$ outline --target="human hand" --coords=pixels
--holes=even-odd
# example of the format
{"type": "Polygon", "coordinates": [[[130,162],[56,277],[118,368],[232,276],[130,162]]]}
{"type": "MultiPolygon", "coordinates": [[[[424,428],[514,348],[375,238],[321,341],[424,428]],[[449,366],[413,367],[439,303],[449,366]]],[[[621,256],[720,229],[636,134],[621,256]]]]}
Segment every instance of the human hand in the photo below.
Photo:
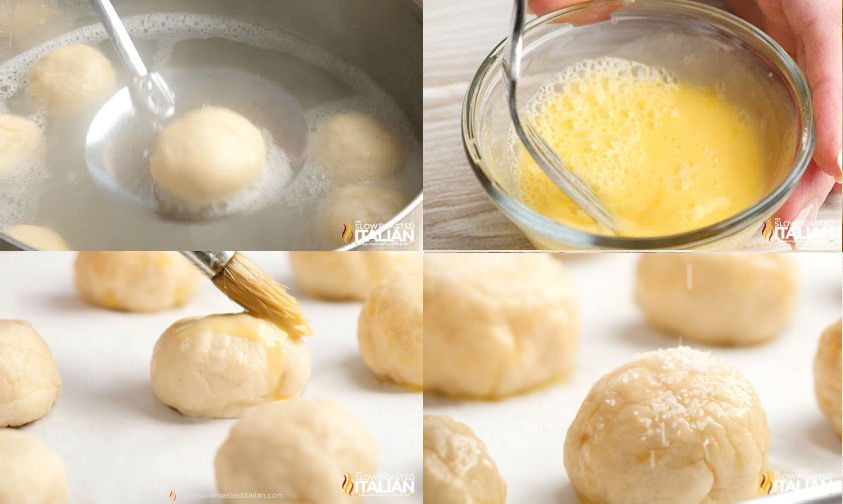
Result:
{"type": "MultiPolygon", "coordinates": [[[[843,119],[841,108],[841,88],[843,84],[841,33],[841,12],[839,0],[726,0],[735,13],[764,30],[782,46],[797,62],[806,76],[812,93],[817,134],[817,145],[813,160],[790,198],[775,216],[782,220],[808,222],[814,220],[820,207],[835,186],[835,180],[843,181],[841,165],[841,123],[843,119]]],[[[541,14],[574,4],[581,0],[528,0],[532,11],[541,14]]]]}

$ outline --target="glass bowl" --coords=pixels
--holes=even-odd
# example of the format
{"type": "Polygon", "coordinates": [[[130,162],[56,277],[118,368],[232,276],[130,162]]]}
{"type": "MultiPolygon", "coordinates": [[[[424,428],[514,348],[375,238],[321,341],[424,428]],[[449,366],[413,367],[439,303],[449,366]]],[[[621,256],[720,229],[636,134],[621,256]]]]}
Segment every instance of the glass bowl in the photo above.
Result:
{"type": "Polygon", "coordinates": [[[495,203],[525,234],[536,247],[543,249],[611,249],[630,250],[703,248],[732,250],[748,240],[784,204],[803,174],[814,152],[815,134],[810,92],[804,77],[795,62],[774,40],[752,25],[718,8],[686,0],[617,0],[579,4],[547,14],[528,23],[525,32],[522,71],[518,92],[520,106],[563,68],[582,60],[601,57],[619,57],[667,69],[681,81],[705,87],[717,86],[723,96],[759,121],[763,128],[770,182],[762,198],[751,206],[726,219],[698,229],[666,236],[622,237],[595,234],[560,223],[533,210],[519,199],[513,154],[512,127],[507,107],[505,78],[502,69],[503,40],[482,63],[467,92],[462,113],[463,143],[470,163],[482,186],[495,203]]]}

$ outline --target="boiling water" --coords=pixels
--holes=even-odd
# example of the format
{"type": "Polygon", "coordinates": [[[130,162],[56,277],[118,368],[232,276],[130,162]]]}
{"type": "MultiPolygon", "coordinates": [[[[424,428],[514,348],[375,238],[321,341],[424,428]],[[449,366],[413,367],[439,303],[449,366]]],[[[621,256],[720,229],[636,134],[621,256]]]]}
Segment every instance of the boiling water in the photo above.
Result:
{"type": "MultiPolygon", "coordinates": [[[[121,66],[100,25],[81,28],[33,48],[0,65],[0,113],[12,113],[34,119],[46,133],[46,152],[13,178],[0,181],[0,227],[27,223],[49,227],[59,232],[73,248],[126,249],[291,249],[324,248],[315,219],[318,207],[334,187],[331,181],[322,175],[309,155],[291,158],[277,146],[270,146],[270,168],[261,182],[210,214],[218,217],[197,221],[170,219],[140,203],[109,194],[92,181],[84,157],[85,135],[92,116],[59,122],[32,109],[25,95],[25,76],[30,66],[49,50],[78,42],[99,48],[119,71],[121,66]]],[[[124,20],[149,68],[190,83],[190,92],[178,97],[180,106],[221,105],[240,112],[261,128],[269,141],[284,123],[272,114],[272,95],[278,92],[291,96],[302,110],[311,135],[326,121],[338,114],[354,111],[375,115],[390,129],[400,133],[408,155],[405,167],[386,183],[404,191],[410,200],[421,188],[421,149],[418,137],[397,103],[361,71],[300,37],[228,18],[182,13],[169,13],[129,17],[124,20]]],[[[127,142],[151,142],[141,134],[127,134],[127,142]]],[[[133,180],[137,187],[144,187],[144,180],[133,180]]]]}

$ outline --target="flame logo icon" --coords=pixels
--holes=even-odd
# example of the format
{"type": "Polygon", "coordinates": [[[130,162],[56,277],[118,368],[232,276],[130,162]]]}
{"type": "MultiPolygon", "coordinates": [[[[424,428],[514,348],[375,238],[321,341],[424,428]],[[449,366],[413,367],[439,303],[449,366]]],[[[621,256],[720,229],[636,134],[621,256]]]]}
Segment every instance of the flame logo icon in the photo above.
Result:
{"type": "Polygon", "coordinates": [[[763,495],[771,495],[773,490],[773,477],[771,471],[764,471],[761,476],[760,489],[763,495]]]}
{"type": "Polygon", "coordinates": [[[354,484],[352,476],[350,473],[345,473],[343,478],[342,487],[343,491],[348,495],[353,495],[355,485],[354,484]]]}
{"type": "Polygon", "coordinates": [[[343,224],[343,228],[341,234],[342,238],[345,243],[352,243],[354,235],[353,228],[351,224],[343,224]]]}
{"type": "Polygon", "coordinates": [[[772,224],[772,220],[768,218],[768,220],[764,222],[761,232],[762,236],[768,241],[771,241],[775,233],[774,228],[772,224]]]}
{"type": "Polygon", "coordinates": [[[174,502],[176,501],[177,497],[175,490],[171,490],[168,495],[170,500],[174,502]]]}

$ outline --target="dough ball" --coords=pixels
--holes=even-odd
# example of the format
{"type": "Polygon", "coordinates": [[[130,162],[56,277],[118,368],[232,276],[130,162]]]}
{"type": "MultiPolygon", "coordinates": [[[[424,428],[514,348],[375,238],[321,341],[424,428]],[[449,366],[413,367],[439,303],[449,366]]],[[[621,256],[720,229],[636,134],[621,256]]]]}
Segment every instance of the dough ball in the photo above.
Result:
{"type": "Polygon", "coordinates": [[[170,195],[193,205],[209,205],[227,200],[259,179],[267,162],[267,148],[260,130],[247,119],[235,112],[224,108],[207,106],[187,113],[171,121],[158,135],[150,162],[150,172],[156,183],[170,195]]]}
{"type": "Polygon", "coordinates": [[[795,307],[797,283],[796,267],[793,259],[785,254],[729,253],[650,253],[642,256],[638,265],[635,297],[648,322],[655,327],[687,339],[717,345],[748,345],[770,340],[783,330],[791,318],[795,307]]]}
{"type": "Polygon", "coordinates": [[[26,160],[32,158],[43,145],[43,133],[37,124],[25,118],[6,114],[0,114],[0,179],[14,175],[26,160]]]}
{"type": "Polygon", "coordinates": [[[59,234],[51,229],[45,227],[30,225],[18,225],[5,230],[5,233],[13,239],[34,249],[45,251],[65,251],[69,250],[69,246],[59,234]]]}
{"type": "Polygon", "coordinates": [[[685,346],[644,354],[604,376],[591,388],[567,434],[564,447],[564,464],[569,477],[581,500],[609,504],[649,504],[655,502],[666,504],[731,503],[760,496],[761,473],[766,470],[766,456],[769,443],[769,432],[765,413],[751,384],[730,364],[685,346]]]}
{"type": "Polygon", "coordinates": [[[28,322],[16,320],[0,320],[0,387],[0,427],[24,425],[39,419],[46,415],[61,392],[62,382],[51,352],[46,343],[28,322]]]}
{"type": "Polygon", "coordinates": [[[386,127],[374,117],[360,113],[347,113],[334,117],[325,123],[315,134],[315,154],[317,161],[328,176],[333,180],[344,183],[386,178],[402,168],[405,161],[405,150],[400,136],[386,127]]]}
{"type": "Polygon", "coordinates": [[[144,251],[142,252],[80,252],[75,263],[75,280],[77,289],[82,299],[91,304],[109,309],[133,312],[149,312],[163,310],[183,305],[193,298],[198,290],[202,276],[192,264],[177,252],[161,251],[162,252],[144,251]]]}
{"type": "Polygon", "coordinates": [[[331,192],[320,209],[319,218],[319,228],[323,241],[330,246],[340,247],[354,241],[354,233],[355,223],[366,225],[385,224],[399,213],[409,203],[409,199],[403,192],[381,185],[376,184],[370,185],[363,184],[340,187],[331,192]]]}
{"type": "MultiPolygon", "coordinates": [[[[341,405],[332,401],[295,399],[291,401],[261,406],[234,425],[227,439],[218,451],[215,462],[217,486],[220,493],[258,492],[263,493],[283,493],[286,501],[300,503],[341,504],[359,501],[356,497],[345,495],[341,486],[343,475],[347,473],[375,473],[377,465],[377,447],[375,441],[358,418],[341,405]]],[[[229,498],[227,504],[270,504],[278,500],[272,499],[261,500],[229,498]]]]}
{"type": "Polygon", "coordinates": [[[347,252],[290,252],[289,257],[297,285],[306,295],[329,300],[365,300],[376,285],[398,273],[406,274],[421,271],[422,261],[422,253],[412,252],[351,251],[347,252]]]}
{"type": "Polygon", "coordinates": [[[396,383],[421,388],[423,383],[423,332],[422,279],[421,272],[398,272],[373,290],[363,307],[358,323],[358,338],[360,353],[365,364],[378,378],[392,381],[396,383]]]}
{"type": "Polygon", "coordinates": [[[90,110],[104,102],[116,89],[116,77],[110,62],[97,49],[81,44],[74,44],[53,50],[41,57],[30,70],[28,77],[28,92],[35,101],[46,107],[49,115],[66,118],[90,110]]]}
{"type": "Polygon", "coordinates": [[[497,398],[526,391],[565,376],[572,369],[579,332],[579,316],[571,282],[560,262],[545,254],[449,254],[437,253],[424,256],[424,389],[458,397],[497,398]]]}
{"type": "Polygon", "coordinates": [[[423,433],[423,473],[425,499],[438,504],[503,504],[506,500],[506,484],[485,445],[469,427],[446,416],[425,414],[424,418],[423,433]]]}
{"type": "Polygon", "coordinates": [[[10,429],[0,429],[0,475],[0,504],[66,504],[69,499],[68,479],[62,459],[38,440],[16,430],[10,429]]]}
{"type": "Polygon", "coordinates": [[[814,363],[815,394],[821,410],[836,428],[838,435],[841,435],[841,372],[841,324],[839,320],[838,322],[828,327],[821,335],[814,363]]]}
{"type": "Polygon", "coordinates": [[[311,361],[309,352],[301,340],[291,338],[282,330],[270,322],[247,314],[227,314],[182,319],[168,328],[155,345],[151,366],[151,382],[154,393],[162,402],[188,416],[201,417],[234,418],[242,416],[248,410],[266,402],[286,400],[296,396],[301,392],[310,376],[311,361]]]}

